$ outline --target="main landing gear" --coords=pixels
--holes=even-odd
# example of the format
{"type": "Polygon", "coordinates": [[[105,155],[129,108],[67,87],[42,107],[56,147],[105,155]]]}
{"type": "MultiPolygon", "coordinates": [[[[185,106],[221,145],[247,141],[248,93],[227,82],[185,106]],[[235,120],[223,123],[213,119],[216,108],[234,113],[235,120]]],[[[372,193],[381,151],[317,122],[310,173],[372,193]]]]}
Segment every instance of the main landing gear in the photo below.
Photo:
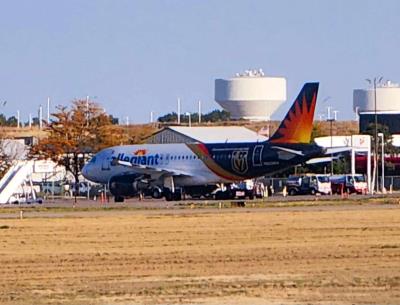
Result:
{"type": "Polygon", "coordinates": [[[181,188],[175,187],[174,180],[172,176],[168,176],[164,178],[164,194],[166,201],[178,201],[182,200],[182,195],[183,193],[181,188]]]}
{"type": "Polygon", "coordinates": [[[182,200],[182,190],[177,188],[176,187],[174,192],[173,192],[169,189],[165,188],[164,190],[164,194],[166,201],[178,201],[182,200]]]}

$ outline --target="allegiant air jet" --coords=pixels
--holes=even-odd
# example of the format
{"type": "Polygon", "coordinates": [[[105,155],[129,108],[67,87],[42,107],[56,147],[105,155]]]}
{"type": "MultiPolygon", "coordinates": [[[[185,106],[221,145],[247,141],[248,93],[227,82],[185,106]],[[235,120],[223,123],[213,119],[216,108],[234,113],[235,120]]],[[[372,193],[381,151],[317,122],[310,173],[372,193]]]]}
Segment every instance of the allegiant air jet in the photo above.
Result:
{"type": "Polygon", "coordinates": [[[211,190],[218,184],[222,183],[226,184],[271,174],[304,163],[308,160],[323,155],[323,149],[315,144],[310,144],[314,113],[318,90],[318,83],[306,83],[303,87],[286,116],[275,133],[266,142],[230,143],[220,143],[208,144],[200,143],[154,144],[132,145],[117,146],[105,149],[96,154],[84,167],[82,172],[84,177],[91,181],[109,185],[110,192],[114,195],[116,201],[122,201],[126,198],[134,196],[144,190],[151,189],[155,198],[164,196],[168,200],[180,200],[182,192],[191,194],[200,188],[211,190]]]}

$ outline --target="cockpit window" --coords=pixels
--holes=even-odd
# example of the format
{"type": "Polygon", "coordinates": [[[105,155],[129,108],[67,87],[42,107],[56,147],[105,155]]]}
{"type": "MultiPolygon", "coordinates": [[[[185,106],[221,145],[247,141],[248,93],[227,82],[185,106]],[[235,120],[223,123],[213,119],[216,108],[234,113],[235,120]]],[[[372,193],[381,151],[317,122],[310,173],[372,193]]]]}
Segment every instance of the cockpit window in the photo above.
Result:
{"type": "Polygon", "coordinates": [[[96,157],[93,157],[90,161],[90,163],[95,163],[96,161],[96,157]]]}

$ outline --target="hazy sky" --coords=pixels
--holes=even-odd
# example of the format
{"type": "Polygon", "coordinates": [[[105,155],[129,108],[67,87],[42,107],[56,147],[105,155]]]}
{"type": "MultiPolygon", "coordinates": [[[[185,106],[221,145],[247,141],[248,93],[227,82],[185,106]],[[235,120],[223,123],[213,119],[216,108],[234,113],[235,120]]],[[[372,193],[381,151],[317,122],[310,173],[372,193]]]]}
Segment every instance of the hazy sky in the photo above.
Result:
{"type": "Polygon", "coordinates": [[[0,22],[0,101],[9,101],[0,111],[13,116],[17,109],[21,110],[22,119],[26,121],[30,112],[36,114],[39,104],[45,105],[49,95],[53,104],[68,104],[72,99],[91,96],[116,117],[129,116],[131,122],[148,122],[151,110],[156,116],[175,110],[177,96],[182,98],[182,111],[197,111],[197,100],[202,100],[205,112],[219,107],[214,101],[214,79],[231,76],[248,68],[261,68],[269,75],[286,77],[288,85],[288,100],[272,118],[281,119],[305,81],[320,81],[319,113],[331,104],[339,111],[339,119],[353,119],[352,102],[353,89],[367,86],[365,78],[380,76],[400,82],[400,1],[231,1],[194,1],[186,0],[178,1],[64,0],[6,1],[1,1],[0,22]],[[321,103],[327,96],[331,97],[327,102],[321,103]]]}

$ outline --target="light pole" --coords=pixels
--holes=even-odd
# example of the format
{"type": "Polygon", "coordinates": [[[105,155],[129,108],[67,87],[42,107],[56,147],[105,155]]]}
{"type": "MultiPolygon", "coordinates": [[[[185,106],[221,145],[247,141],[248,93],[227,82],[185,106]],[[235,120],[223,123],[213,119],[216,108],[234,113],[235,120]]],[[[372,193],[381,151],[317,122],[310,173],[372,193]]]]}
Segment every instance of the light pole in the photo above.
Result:
{"type": "Polygon", "coordinates": [[[21,127],[20,126],[20,112],[21,111],[17,110],[17,128],[21,127]]]}
{"type": "Polygon", "coordinates": [[[87,128],[89,125],[89,95],[87,95],[86,98],[86,118],[87,128]]]}
{"type": "Polygon", "coordinates": [[[378,136],[381,137],[381,190],[383,194],[385,192],[384,181],[385,174],[384,173],[384,134],[382,133],[378,133],[378,136]]]}
{"type": "Polygon", "coordinates": [[[191,127],[191,116],[190,112],[187,112],[184,114],[188,116],[189,127],[191,127]]]}
{"type": "Polygon", "coordinates": [[[181,101],[179,97],[177,100],[177,124],[180,125],[180,121],[181,109],[181,101]]]}
{"type": "Polygon", "coordinates": [[[377,192],[378,190],[378,176],[377,163],[378,143],[378,132],[377,105],[377,98],[376,87],[377,83],[380,84],[383,78],[384,77],[374,77],[373,82],[369,79],[365,80],[371,85],[373,85],[374,91],[374,119],[375,123],[374,134],[374,144],[375,142],[374,149],[374,177],[373,177],[375,181],[373,187],[374,190],[375,188],[377,192]]]}
{"type": "Polygon", "coordinates": [[[328,109],[327,120],[330,124],[330,130],[331,154],[331,175],[333,175],[333,154],[332,150],[333,146],[333,134],[332,136],[333,130],[333,122],[336,121],[336,117],[337,111],[334,111],[334,117],[331,116],[331,112],[332,108],[331,106],[328,106],[328,109]]]}
{"type": "Polygon", "coordinates": [[[198,122],[200,126],[201,123],[201,100],[199,100],[198,103],[198,122]]]}

